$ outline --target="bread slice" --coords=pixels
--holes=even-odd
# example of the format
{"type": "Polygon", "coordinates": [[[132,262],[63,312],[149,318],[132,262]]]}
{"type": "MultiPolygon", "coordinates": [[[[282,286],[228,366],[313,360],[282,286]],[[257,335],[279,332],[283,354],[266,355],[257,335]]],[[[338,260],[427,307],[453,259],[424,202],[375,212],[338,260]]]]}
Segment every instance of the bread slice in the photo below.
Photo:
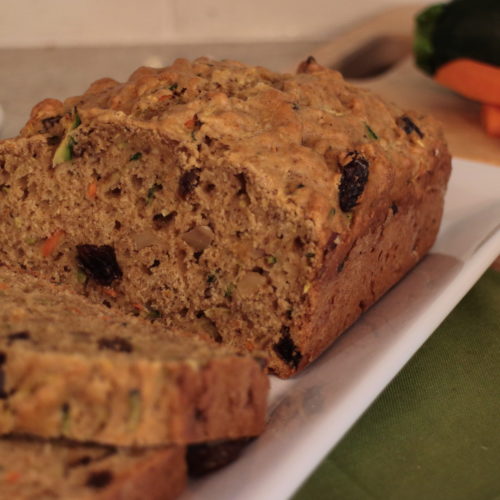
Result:
{"type": "Polygon", "coordinates": [[[49,441],[21,438],[1,438],[0,443],[0,500],[114,500],[118,499],[137,500],[168,500],[176,498],[184,489],[186,482],[186,472],[185,449],[181,447],[170,447],[141,450],[126,450],[110,447],[72,444],[67,442],[49,441]]]}
{"type": "Polygon", "coordinates": [[[434,242],[442,214],[444,194],[450,171],[450,158],[441,129],[431,118],[405,111],[345,82],[339,74],[308,59],[293,76],[235,62],[200,59],[193,62],[181,60],[164,69],[140,68],[123,84],[106,78],[93,83],[85,94],[64,101],[46,100],[36,106],[20,137],[0,143],[0,262],[36,272],[57,282],[64,282],[96,302],[156,318],[165,324],[198,324],[205,335],[241,350],[265,350],[271,370],[284,378],[307,366],[342,332],[422,258],[434,242]]]}
{"type": "Polygon", "coordinates": [[[268,381],[262,361],[248,355],[238,355],[224,347],[212,347],[181,332],[168,331],[143,319],[117,314],[102,306],[91,304],[84,298],[63,288],[25,274],[18,274],[0,267],[0,433],[17,433],[126,446],[180,444],[259,435],[264,426],[268,381]]]}

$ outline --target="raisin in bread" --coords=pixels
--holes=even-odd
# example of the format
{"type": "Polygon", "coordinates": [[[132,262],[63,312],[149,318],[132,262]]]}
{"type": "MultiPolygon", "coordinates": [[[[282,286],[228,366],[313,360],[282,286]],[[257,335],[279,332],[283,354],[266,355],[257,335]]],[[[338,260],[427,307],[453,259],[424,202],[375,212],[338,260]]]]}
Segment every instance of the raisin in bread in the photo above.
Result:
{"type": "Polygon", "coordinates": [[[226,348],[214,347],[178,332],[167,331],[163,326],[153,325],[143,319],[114,314],[108,308],[90,303],[84,298],[57,285],[0,268],[0,433],[18,433],[128,446],[194,442],[258,435],[264,428],[268,379],[261,360],[236,354],[226,348]]]}
{"type": "Polygon", "coordinates": [[[144,450],[126,450],[110,447],[72,444],[67,442],[37,440],[25,438],[1,438],[0,443],[0,500],[121,500],[168,500],[176,498],[184,489],[186,482],[186,470],[185,451],[183,447],[172,447],[144,450]]]}
{"type": "Polygon", "coordinates": [[[0,262],[36,272],[54,281],[66,283],[95,302],[105,303],[129,312],[152,316],[164,324],[199,323],[205,335],[241,350],[265,350],[272,371],[285,378],[306,366],[424,256],[435,240],[442,214],[444,194],[450,172],[450,157],[440,128],[432,118],[404,110],[344,81],[339,73],[320,66],[311,58],[300,66],[298,74],[280,74],[230,61],[180,60],[165,69],[140,68],[123,84],[107,78],[96,82],[82,95],[62,102],[51,99],[38,103],[20,136],[0,143],[0,262]]]}

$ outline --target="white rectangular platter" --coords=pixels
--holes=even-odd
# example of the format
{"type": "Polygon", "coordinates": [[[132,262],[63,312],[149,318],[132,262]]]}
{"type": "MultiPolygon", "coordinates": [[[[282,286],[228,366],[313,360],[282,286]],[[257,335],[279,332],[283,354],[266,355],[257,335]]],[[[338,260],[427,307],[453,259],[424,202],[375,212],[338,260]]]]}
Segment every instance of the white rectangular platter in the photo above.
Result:
{"type": "Polygon", "coordinates": [[[373,307],[317,361],[299,376],[287,381],[272,378],[268,427],[264,434],[246,449],[239,460],[222,470],[203,479],[192,482],[182,500],[278,500],[288,498],[301,484],[426,340],[500,253],[500,168],[455,158],[447,195],[443,223],[436,243],[428,256],[373,307]]]}

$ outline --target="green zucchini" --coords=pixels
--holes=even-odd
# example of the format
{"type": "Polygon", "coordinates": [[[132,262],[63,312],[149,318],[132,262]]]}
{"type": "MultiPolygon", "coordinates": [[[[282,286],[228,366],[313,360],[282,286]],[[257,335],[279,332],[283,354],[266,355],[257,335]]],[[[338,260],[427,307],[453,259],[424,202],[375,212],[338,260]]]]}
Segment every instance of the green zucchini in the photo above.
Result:
{"type": "Polygon", "coordinates": [[[500,66],[500,0],[455,0],[449,3],[440,3],[427,8],[417,16],[414,43],[414,53],[417,66],[432,76],[438,68],[449,61],[459,58],[468,58],[493,65],[500,66]]]}

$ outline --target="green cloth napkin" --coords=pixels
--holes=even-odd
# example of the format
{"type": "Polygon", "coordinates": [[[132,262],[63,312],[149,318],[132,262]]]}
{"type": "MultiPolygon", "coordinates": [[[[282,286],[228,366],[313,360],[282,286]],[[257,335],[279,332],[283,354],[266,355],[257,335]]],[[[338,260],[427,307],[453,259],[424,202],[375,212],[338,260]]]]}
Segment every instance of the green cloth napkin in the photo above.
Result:
{"type": "Polygon", "coordinates": [[[487,500],[500,499],[500,273],[489,269],[336,447],[295,495],[294,500],[314,499],[351,500],[379,499],[388,500],[487,500]]]}

